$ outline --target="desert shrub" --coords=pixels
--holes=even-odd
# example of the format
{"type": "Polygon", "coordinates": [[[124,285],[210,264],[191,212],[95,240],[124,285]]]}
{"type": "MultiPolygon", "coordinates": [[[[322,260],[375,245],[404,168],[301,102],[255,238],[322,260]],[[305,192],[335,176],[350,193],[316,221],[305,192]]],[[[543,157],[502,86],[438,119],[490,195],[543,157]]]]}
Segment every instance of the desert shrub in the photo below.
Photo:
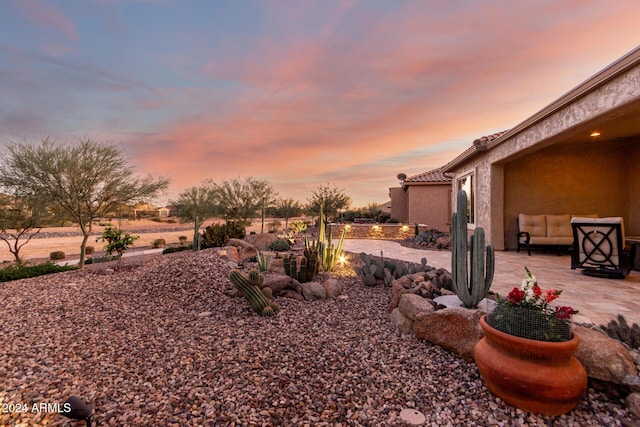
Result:
{"type": "Polygon", "coordinates": [[[201,236],[201,249],[224,246],[223,245],[231,238],[243,239],[246,235],[246,228],[238,221],[229,221],[224,224],[219,224],[215,223],[210,226],[206,227],[201,236]]]}
{"type": "Polygon", "coordinates": [[[279,251],[286,251],[290,249],[289,242],[288,240],[284,239],[277,239],[272,242],[269,246],[270,250],[278,252],[279,251]]]}
{"type": "Polygon", "coordinates": [[[182,235],[178,237],[180,246],[185,246],[187,242],[188,239],[187,236],[182,235]]]}
{"type": "Polygon", "coordinates": [[[36,265],[12,265],[0,270],[0,282],[5,282],[15,280],[17,280],[49,274],[72,270],[76,270],[78,266],[61,266],[48,262],[47,263],[36,265]]]}
{"type": "Polygon", "coordinates": [[[85,253],[86,255],[90,255],[94,253],[94,251],[95,251],[93,246],[86,246],[85,249],[85,253]]]}
{"type": "Polygon", "coordinates": [[[296,220],[291,222],[291,226],[293,230],[294,230],[296,234],[303,232],[307,229],[307,224],[302,220],[296,220]]]}
{"type": "Polygon", "coordinates": [[[167,223],[174,224],[177,222],[175,219],[169,219],[168,218],[167,223]]]}
{"type": "Polygon", "coordinates": [[[165,248],[162,252],[163,255],[166,254],[174,253],[183,251],[187,250],[191,250],[191,247],[187,246],[180,246],[176,247],[173,247],[165,248]]]}
{"type": "Polygon", "coordinates": [[[162,222],[162,219],[158,217],[151,217],[150,220],[156,222],[162,222]]]}
{"type": "Polygon", "coordinates": [[[95,257],[89,258],[85,260],[85,265],[91,264],[95,264],[109,262],[118,260],[122,259],[120,255],[105,255],[107,256],[95,257]]]}
{"type": "Polygon", "coordinates": [[[106,227],[110,227],[113,225],[109,222],[99,222],[98,225],[101,226],[106,227]]]}
{"type": "Polygon", "coordinates": [[[157,248],[164,247],[166,243],[165,239],[160,238],[153,240],[152,246],[153,248],[157,248]]]}
{"type": "Polygon", "coordinates": [[[268,229],[270,232],[274,232],[280,228],[282,224],[280,221],[276,220],[272,221],[267,224],[268,229]]]}
{"type": "Polygon", "coordinates": [[[61,260],[65,259],[66,256],[64,252],[62,251],[54,251],[50,253],[50,260],[61,260]]]}

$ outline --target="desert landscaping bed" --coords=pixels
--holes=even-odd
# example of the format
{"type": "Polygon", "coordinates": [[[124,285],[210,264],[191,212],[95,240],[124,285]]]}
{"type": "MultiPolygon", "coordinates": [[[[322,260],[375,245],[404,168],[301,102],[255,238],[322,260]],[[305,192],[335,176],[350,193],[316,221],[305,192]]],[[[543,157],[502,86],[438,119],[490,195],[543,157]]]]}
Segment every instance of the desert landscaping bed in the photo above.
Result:
{"type": "MultiPolygon", "coordinates": [[[[122,426],[317,425],[401,425],[400,411],[412,407],[426,415],[427,425],[567,425],[621,425],[629,415],[622,402],[590,389],[575,410],[561,417],[538,417],[507,406],[486,389],[475,365],[411,335],[398,334],[388,318],[389,291],[388,287],[366,287],[346,269],[335,276],[343,282],[344,298],[310,302],[278,297],[281,310],[274,318],[258,317],[243,298],[229,296],[228,263],[214,249],[142,258],[120,273],[109,266],[94,265],[89,269],[0,284],[0,341],[0,403],[60,403],[74,393],[92,405],[98,425],[122,426]]],[[[0,425],[63,425],[66,419],[55,413],[27,412],[0,413],[0,425]]]]}

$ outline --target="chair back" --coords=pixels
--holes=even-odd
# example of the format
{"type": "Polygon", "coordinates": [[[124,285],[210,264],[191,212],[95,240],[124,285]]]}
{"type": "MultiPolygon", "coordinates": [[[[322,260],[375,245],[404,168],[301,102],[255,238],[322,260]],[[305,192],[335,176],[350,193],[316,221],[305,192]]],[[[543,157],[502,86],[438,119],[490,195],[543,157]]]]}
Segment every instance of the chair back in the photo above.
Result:
{"type": "Polygon", "coordinates": [[[621,257],[624,245],[624,223],[622,217],[593,218],[581,217],[574,217],[571,221],[575,247],[574,254],[572,258],[572,268],[581,268],[594,267],[602,269],[606,269],[619,270],[621,266],[621,257]]]}

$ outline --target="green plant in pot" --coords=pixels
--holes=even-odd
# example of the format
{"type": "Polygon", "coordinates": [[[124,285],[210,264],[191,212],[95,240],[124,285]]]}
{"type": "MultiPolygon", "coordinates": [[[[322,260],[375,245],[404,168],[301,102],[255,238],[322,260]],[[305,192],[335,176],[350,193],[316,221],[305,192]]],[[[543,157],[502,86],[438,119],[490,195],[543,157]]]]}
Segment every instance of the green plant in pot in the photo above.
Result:
{"type": "Polygon", "coordinates": [[[571,307],[550,305],[562,294],[560,289],[549,289],[545,293],[538,284],[536,277],[525,267],[526,275],[520,287],[514,287],[505,299],[497,295],[496,306],[492,312],[481,317],[480,324],[485,336],[475,345],[474,356],[479,370],[488,388],[507,403],[529,412],[556,415],[564,414],[576,406],[586,391],[587,377],[584,368],[574,355],[580,338],[571,331],[571,316],[578,312],[571,307]]]}

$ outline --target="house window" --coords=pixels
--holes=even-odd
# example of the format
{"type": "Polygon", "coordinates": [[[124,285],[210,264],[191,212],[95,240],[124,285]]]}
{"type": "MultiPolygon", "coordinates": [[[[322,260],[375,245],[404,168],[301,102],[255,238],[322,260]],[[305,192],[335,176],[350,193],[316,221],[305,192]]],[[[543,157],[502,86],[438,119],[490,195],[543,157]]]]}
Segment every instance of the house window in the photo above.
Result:
{"type": "Polygon", "coordinates": [[[475,214],[474,191],[473,174],[470,174],[463,177],[458,180],[458,190],[464,190],[467,195],[467,215],[471,224],[475,223],[475,214]]]}

